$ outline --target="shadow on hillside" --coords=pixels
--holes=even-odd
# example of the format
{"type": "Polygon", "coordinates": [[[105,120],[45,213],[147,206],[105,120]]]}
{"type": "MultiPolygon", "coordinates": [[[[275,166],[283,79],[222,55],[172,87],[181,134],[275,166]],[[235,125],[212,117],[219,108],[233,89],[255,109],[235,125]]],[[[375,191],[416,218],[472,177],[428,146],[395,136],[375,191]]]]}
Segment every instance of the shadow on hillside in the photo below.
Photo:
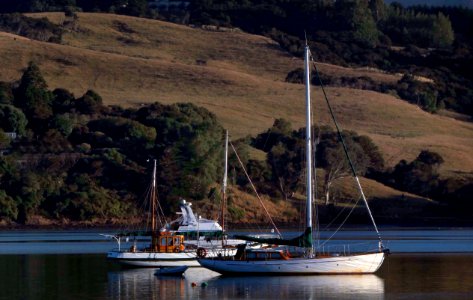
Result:
{"type": "MultiPolygon", "coordinates": [[[[401,195],[395,197],[379,198],[369,199],[369,205],[377,225],[411,226],[463,226],[472,224],[472,220],[463,219],[456,216],[455,212],[450,210],[446,205],[428,199],[410,195],[401,195]]],[[[360,201],[357,207],[353,209],[349,206],[335,205],[331,204],[318,206],[318,216],[320,224],[332,224],[332,226],[343,223],[351,225],[371,225],[371,221],[364,204],[360,201]]]]}

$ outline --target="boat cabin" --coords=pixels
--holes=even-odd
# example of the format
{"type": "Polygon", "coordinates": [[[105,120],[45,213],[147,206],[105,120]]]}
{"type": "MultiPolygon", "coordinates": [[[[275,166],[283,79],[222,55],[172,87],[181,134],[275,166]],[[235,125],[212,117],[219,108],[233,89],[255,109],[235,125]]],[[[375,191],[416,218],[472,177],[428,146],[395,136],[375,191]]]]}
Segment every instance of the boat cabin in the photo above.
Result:
{"type": "Polygon", "coordinates": [[[171,253],[180,252],[184,251],[185,247],[184,242],[184,235],[176,235],[171,232],[160,232],[159,235],[152,237],[153,240],[152,245],[150,250],[154,252],[165,253],[171,253]]]}
{"type": "Polygon", "coordinates": [[[282,250],[270,249],[247,249],[247,250],[243,252],[241,256],[240,255],[239,260],[253,260],[251,261],[258,260],[286,260],[290,257],[286,253],[286,252],[282,250]]]}

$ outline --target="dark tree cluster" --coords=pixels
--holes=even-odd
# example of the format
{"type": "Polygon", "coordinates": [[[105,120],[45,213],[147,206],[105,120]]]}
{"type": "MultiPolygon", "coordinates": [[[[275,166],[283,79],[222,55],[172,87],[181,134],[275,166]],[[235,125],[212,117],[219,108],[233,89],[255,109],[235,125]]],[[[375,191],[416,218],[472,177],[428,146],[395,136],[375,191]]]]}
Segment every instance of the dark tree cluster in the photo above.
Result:
{"type": "Polygon", "coordinates": [[[37,40],[42,41],[60,43],[62,38],[63,30],[61,27],[52,23],[45,18],[39,18],[41,19],[27,17],[21,14],[14,13],[12,14],[0,14],[0,30],[23,36],[28,38],[37,40]]]}
{"type": "Polygon", "coordinates": [[[427,150],[422,150],[415,160],[409,162],[402,160],[393,168],[389,168],[380,172],[374,172],[371,177],[399,190],[409,192],[413,194],[428,197],[448,206],[447,211],[458,217],[469,217],[473,216],[472,210],[473,206],[470,195],[473,185],[473,179],[470,173],[441,179],[439,172],[440,166],[444,163],[444,159],[438,153],[427,150]]]}
{"type": "Polygon", "coordinates": [[[125,110],[119,107],[107,107],[103,105],[101,95],[91,90],[77,98],[70,92],[64,89],[49,90],[38,66],[31,62],[17,84],[0,84],[0,179],[0,217],[26,224],[31,215],[41,215],[54,219],[67,219],[80,221],[95,220],[118,220],[127,216],[136,214],[149,181],[152,165],[150,161],[157,159],[159,163],[158,185],[161,202],[167,212],[174,209],[180,197],[187,197],[197,200],[205,198],[211,185],[220,178],[222,166],[222,144],[223,130],[212,113],[191,104],[162,105],[157,103],[137,109],[125,110]]]}
{"type": "MultiPolygon", "coordinates": [[[[303,192],[305,184],[304,180],[305,158],[305,128],[293,131],[289,122],[283,119],[277,119],[271,128],[255,137],[251,142],[254,147],[263,151],[267,152],[267,165],[260,165],[261,170],[252,173],[261,173],[271,180],[273,188],[269,187],[263,191],[269,194],[276,187],[282,197],[286,198],[294,192],[303,192]]],[[[323,177],[318,180],[322,183],[320,194],[325,198],[327,205],[330,200],[330,192],[332,184],[335,180],[350,175],[350,168],[337,133],[328,127],[319,128],[314,126],[313,134],[316,139],[315,143],[317,167],[324,170],[323,177]]],[[[346,131],[342,133],[345,142],[348,146],[349,154],[357,172],[360,176],[384,170],[384,160],[379,150],[369,137],[346,131]]],[[[257,167],[253,164],[253,170],[257,167]]]]}
{"type": "MultiPolygon", "coordinates": [[[[409,74],[405,75],[397,82],[393,84],[383,83],[379,83],[369,77],[363,76],[359,77],[337,76],[332,76],[321,72],[311,73],[311,84],[318,86],[322,85],[327,86],[347,87],[357,89],[370,90],[393,95],[414,104],[427,111],[433,113],[449,105],[448,100],[445,95],[446,91],[437,87],[436,83],[422,82],[414,76],[409,74]]],[[[304,70],[299,68],[288,73],[286,77],[286,82],[297,83],[302,83],[304,74],[304,70]]]]}

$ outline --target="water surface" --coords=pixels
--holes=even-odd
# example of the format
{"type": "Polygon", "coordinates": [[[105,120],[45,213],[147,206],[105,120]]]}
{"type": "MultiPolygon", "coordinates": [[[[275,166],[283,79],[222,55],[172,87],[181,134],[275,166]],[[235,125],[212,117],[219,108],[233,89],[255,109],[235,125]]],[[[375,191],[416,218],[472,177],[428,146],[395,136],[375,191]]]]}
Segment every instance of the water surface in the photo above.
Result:
{"type": "MultiPolygon", "coordinates": [[[[383,230],[384,243],[394,252],[388,256],[380,270],[374,275],[288,276],[226,277],[202,268],[191,268],[181,277],[156,277],[153,269],[125,269],[105,259],[105,252],[117,246],[114,241],[99,235],[104,230],[64,231],[5,231],[0,233],[0,299],[430,299],[473,299],[473,230],[383,230]]],[[[373,240],[371,231],[347,230],[331,240],[332,246],[339,246],[346,243],[363,244],[373,240]]],[[[324,238],[331,236],[331,232],[324,232],[320,234],[324,238]]]]}
{"type": "Polygon", "coordinates": [[[58,255],[0,255],[0,265],[3,269],[0,273],[0,299],[231,299],[473,299],[473,254],[396,254],[389,256],[377,274],[373,275],[290,276],[226,277],[202,268],[189,268],[183,277],[156,277],[153,269],[123,269],[105,259],[104,255],[96,254],[62,254],[58,255]]]}

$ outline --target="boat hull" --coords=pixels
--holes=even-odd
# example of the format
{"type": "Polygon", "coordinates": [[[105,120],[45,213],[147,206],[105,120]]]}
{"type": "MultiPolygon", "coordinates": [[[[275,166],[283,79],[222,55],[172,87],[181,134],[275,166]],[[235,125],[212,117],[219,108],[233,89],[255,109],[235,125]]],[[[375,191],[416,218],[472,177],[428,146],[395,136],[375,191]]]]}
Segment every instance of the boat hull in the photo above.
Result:
{"type": "MultiPolygon", "coordinates": [[[[173,253],[152,252],[134,251],[136,252],[128,251],[123,251],[113,250],[107,253],[107,257],[109,260],[118,262],[124,265],[135,267],[175,267],[179,266],[196,267],[201,267],[197,260],[197,251],[188,251],[173,253]]],[[[220,254],[227,256],[236,254],[236,249],[206,249],[206,257],[215,257],[220,254]]]]}
{"type": "Polygon", "coordinates": [[[184,272],[188,269],[188,266],[177,266],[179,267],[160,268],[154,273],[154,275],[159,276],[174,276],[178,275],[182,276],[184,272]]]}
{"type": "Polygon", "coordinates": [[[376,272],[384,261],[385,253],[384,252],[374,253],[344,256],[305,258],[291,258],[287,260],[241,260],[227,260],[207,258],[197,260],[201,266],[222,274],[241,275],[247,275],[251,274],[258,275],[286,275],[309,274],[368,274],[376,272]]]}
{"type": "Polygon", "coordinates": [[[198,267],[199,265],[196,259],[196,252],[166,253],[144,252],[112,251],[107,253],[107,259],[118,262],[124,265],[130,266],[141,267],[175,267],[179,266],[198,267]]]}

